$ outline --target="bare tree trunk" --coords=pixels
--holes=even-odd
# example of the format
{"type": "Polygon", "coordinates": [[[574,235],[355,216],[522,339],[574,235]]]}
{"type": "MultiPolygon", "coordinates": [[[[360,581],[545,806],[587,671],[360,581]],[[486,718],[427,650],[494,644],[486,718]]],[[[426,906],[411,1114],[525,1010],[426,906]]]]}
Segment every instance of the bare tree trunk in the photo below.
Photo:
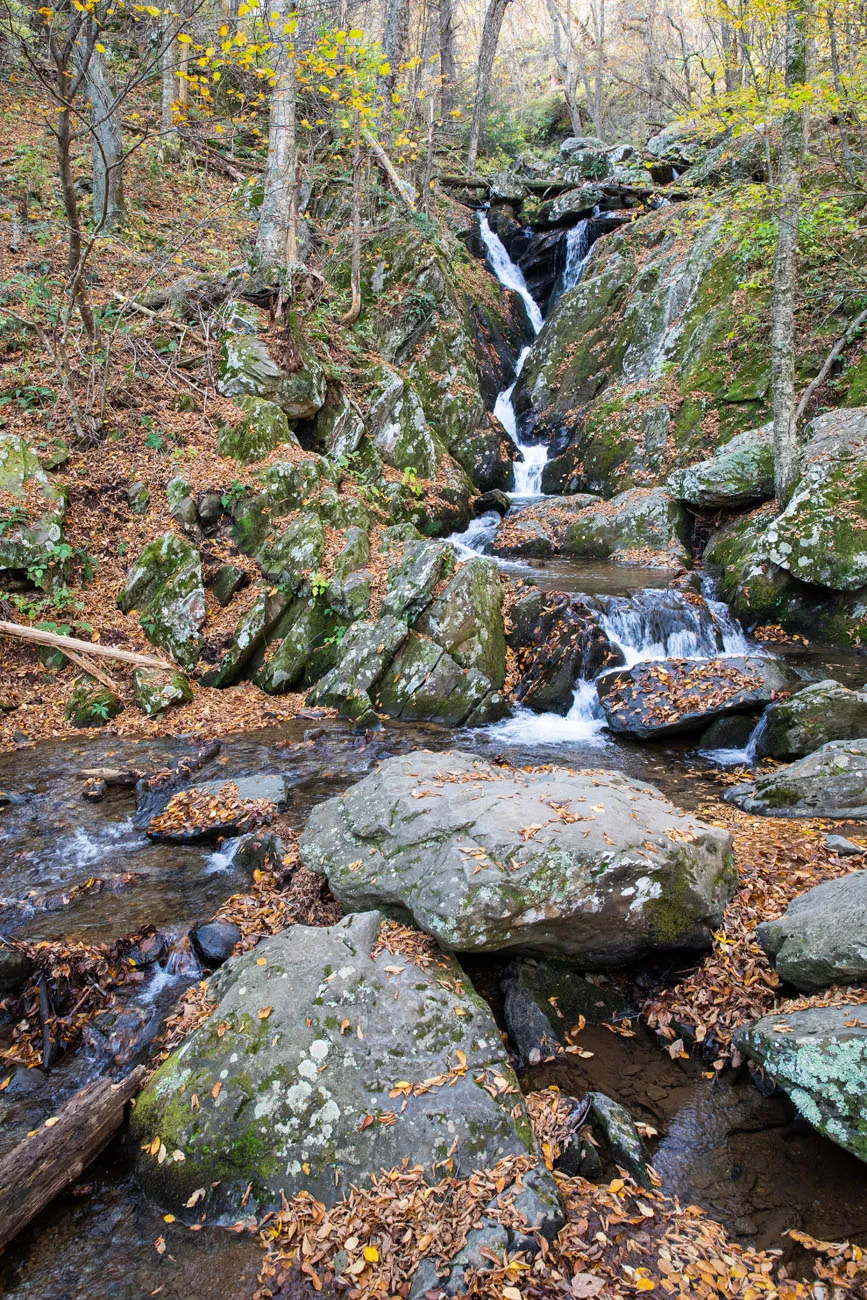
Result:
{"type": "MultiPolygon", "coordinates": [[[[790,497],[798,475],[794,349],[794,321],[801,180],[800,175],[805,143],[805,120],[802,112],[791,107],[784,114],[781,137],[779,197],[771,344],[772,356],[773,432],[775,463],[775,489],[778,505],[783,508],[790,497]]],[[[806,81],[807,29],[807,0],[787,0],[786,21],[786,87],[790,91],[806,81]]]]}
{"type": "Polygon", "coordinates": [[[583,124],[576,96],[577,75],[573,66],[575,62],[572,44],[571,35],[559,10],[557,0],[547,0],[547,5],[552,24],[554,57],[563,83],[564,94],[573,134],[579,136],[583,134],[583,124]],[[564,34],[567,42],[567,50],[564,55],[562,40],[564,34]]]}
{"type": "Polygon", "coordinates": [[[161,129],[164,144],[167,144],[174,128],[174,109],[176,90],[175,63],[172,34],[172,18],[168,16],[163,20],[161,36],[162,45],[161,62],[161,129]]]}
{"type": "Polygon", "coordinates": [[[359,111],[355,109],[353,121],[352,174],[351,258],[351,304],[349,310],[341,319],[341,324],[353,324],[359,317],[362,305],[361,290],[361,208],[362,188],[361,181],[362,159],[359,111]]]}
{"type": "Polygon", "coordinates": [[[290,36],[285,29],[289,24],[289,10],[287,0],[275,0],[271,12],[272,40],[279,46],[275,61],[275,78],[270,109],[268,150],[264,188],[255,251],[255,263],[265,274],[281,278],[286,267],[287,254],[296,244],[294,195],[296,172],[296,65],[290,36]]]}
{"type": "Polygon", "coordinates": [[[457,76],[455,17],[455,0],[438,0],[440,71],[442,81],[441,90],[441,110],[444,115],[452,109],[457,76]]]}
{"type": "Polygon", "coordinates": [[[405,60],[409,29],[410,0],[387,0],[383,40],[384,54],[390,70],[383,78],[383,93],[385,101],[385,114],[387,123],[391,121],[392,96],[396,87],[401,63],[405,60]]]}
{"type": "Polygon", "coordinates": [[[598,138],[603,139],[603,118],[602,101],[605,64],[605,0],[599,0],[599,16],[597,22],[593,109],[594,129],[598,138]]]}
{"type": "MultiPolygon", "coordinates": [[[[96,338],[96,328],[92,310],[82,283],[82,266],[83,244],[80,213],[73,171],[71,149],[72,143],[71,102],[81,85],[82,73],[72,74],[70,60],[78,32],[70,36],[63,48],[52,38],[50,44],[55,73],[54,93],[61,110],[56,115],[55,139],[58,174],[67,227],[67,272],[69,279],[69,291],[78,310],[89,338],[96,338]]],[[[83,53],[83,65],[86,69],[90,50],[83,53]]]]}
{"type": "Polygon", "coordinates": [[[84,86],[91,105],[91,146],[93,169],[93,218],[96,225],[108,230],[124,217],[123,167],[123,143],[120,112],[106,74],[104,55],[96,48],[96,29],[94,21],[91,17],[88,22],[91,50],[84,73],[84,86]]]}
{"type": "Polygon", "coordinates": [[[838,117],[838,124],[843,162],[849,180],[854,183],[855,175],[846,120],[848,108],[844,103],[845,98],[842,88],[838,51],[834,8],[832,4],[827,11],[827,20],[834,87],[839,98],[838,117]]]}
{"type": "Polygon", "coordinates": [[[473,174],[476,165],[480,136],[486,107],[489,85],[504,15],[510,0],[489,0],[484,22],[478,60],[477,80],[467,159],[467,170],[473,174]]]}

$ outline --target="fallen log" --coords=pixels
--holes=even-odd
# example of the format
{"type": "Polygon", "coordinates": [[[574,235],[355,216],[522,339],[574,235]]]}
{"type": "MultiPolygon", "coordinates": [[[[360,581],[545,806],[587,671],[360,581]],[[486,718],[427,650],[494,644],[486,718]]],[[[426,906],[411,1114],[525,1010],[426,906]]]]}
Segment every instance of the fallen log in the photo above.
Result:
{"type": "Polygon", "coordinates": [[[0,1247],[5,1246],[57,1195],[76,1180],[91,1161],[102,1151],[123,1121],[125,1104],[138,1092],[144,1081],[145,1069],[140,1065],[119,1082],[101,1079],[87,1085],[71,1097],[61,1109],[59,1115],[48,1120],[32,1134],[26,1137],[0,1161],[0,1247]]]}
{"type": "Polygon", "coordinates": [[[127,788],[133,788],[142,779],[146,777],[146,773],[138,769],[126,769],[106,767],[80,769],[78,775],[83,780],[103,781],[108,786],[127,788]]]}
{"type": "Polygon", "coordinates": [[[89,656],[103,657],[138,666],[155,668],[171,672],[176,671],[175,666],[168,661],[155,657],[66,636],[0,619],[0,634],[66,651],[70,651],[89,656]]]}
{"type": "Polygon", "coordinates": [[[415,210],[416,191],[412,185],[400,176],[384,149],[375,138],[370,130],[364,129],[362,135],[375,160],[391,182],[396,194],[411,211],[415,210]]]}

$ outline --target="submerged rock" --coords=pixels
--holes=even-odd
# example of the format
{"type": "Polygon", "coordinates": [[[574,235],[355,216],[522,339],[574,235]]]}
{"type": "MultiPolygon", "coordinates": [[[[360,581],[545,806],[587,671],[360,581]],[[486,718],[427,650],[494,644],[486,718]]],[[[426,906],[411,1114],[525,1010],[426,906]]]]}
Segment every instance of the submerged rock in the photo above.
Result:
{"type": "Polygon", "coordinates": [[[288,787],[285,779],[277,775],[258,775],[249,777],[208,781],[190,787],[171,796],[159,812],[147,821],[146,832],[149,838],[157,842],[178,843],[212,842],[250,829],[251,825],[272,822],[277,813],[285,807],[288,800],[288,787]]]}
{"type": "Polygon", "coordinates": [[[711,719],[729,714],[749,713],[770,702],[778,692],[786,689],[792,678],[777,661],[756,656],[722,658],[709,660],[675,659],[639,662],[632,667],[604,673],[597,681],[597,688],[608,726],[614,732],[650,738],[687,733],[704,728],[711,719]]]}
{"type": "Polygon", "coordinates": [[[756,933],[758,941],[775,966],[780,976],[800,989],[812,990],[834,984],[851,984],[867,980],[867,870],[824,882],[793,900],[780,918],[759,925],[756,933]]]}
{"type": "Polygon", "coordinates": [[[139,611],[143,628],[150,641],[171,654],[184,668],[191,669],[198,659],[201,646],[201,628],[205,618],[205,600],[200,557],[196,546],[186,538],[167,532],[147,545],[129,571],[125,589],[117,599],[122,612],[139,611]]]}
{"type": "MultiPolygon", "coordinates": [[[[211,984],[218,1003],[211,1017],[165,1062],[138,1099],[131,1121],[140,1180],[160,1204],[182,1216],[193,1192],[206,1189],[193,1214],[227,1218],[279,1209],[282,1199],[304,1191],[330,1205],[382,1169],[398,1168],[408,1151],[435,1182],[434,1162],[452,1158],[455,1177],[468,1177],[473,1169],[510,1155],[537,1153],[516,1081],[491,1014],[455,961],[440,954],[429,966],[376,946],[384,917],[370,912],[347,917],[329,928],[294,926],[228,962],[211,984]],[[477,1078],[495,1081],[491,1093],[478,1085],[477,1078]]],[[[542,1169],[539,1176],[557,1201],[552,1178],[542,1169]]]]}
{"type": "Polygon", "coordinates": [[[736,786],[725,792],[724,798],[750,813],[770,816],[852,818],[867,817],[867,739],[863,740],[830,742],[797,762],[761,775],[753,781],[736,786]]]}
{"type": "Polygon", "coordinates": [[[789,759],[805,756],[831,741],[867,738],[867,692],[852,691],[831,679],[809,685],[789,698],[770,705],[763,715],[760,729],[756,737],[756,753],[758,757],[768,756],[779,759],[789,759]]]}
{"type": "Polygon", "coordinates": [[[817,1130],[861,1159],[867,1161],[867,1014],[862,1004],[852,1004],[839,1007],[817,1008],[767,1016],[737,1031],[732,1041],[740,1051],[757,1062],[790,1097],[799,1111],[817,1130]]]}
{"type": "Polygon", "coordinates": [[[604,1093],[594,1091],[589,1093],[594,1128],[600,1132],[616,1165],[627,1170],[637,1181],[649,1186],[647,1154],[634,1122],[627,1109],[604,1093]]]}
{"type": "Polygon", "coordinates": [[[463,752],[419,752],[390,759],[341,797],[328,800],[313,810],[301,841],[301,858],[309,868],[327,876],[334,895],[347,908],[383,907],[414,922],[454,951],[494,951],[518,948],[569,957],[592,971],[619,966],[657,951],[706,948],[734,886],[730,835],[680,812],[653,787],[610,771],[573,772],[558,768],[532,773],[494,766],[463,752]]]}
{"type": "Polygon", "coordinates": [[[242,937],[240,928],[233,923],[214,921],[196,927],[191,933],[192,940],[199,956],[206,965],[212,968],[223,964],[232,954],[234,947],[242,937]]]}

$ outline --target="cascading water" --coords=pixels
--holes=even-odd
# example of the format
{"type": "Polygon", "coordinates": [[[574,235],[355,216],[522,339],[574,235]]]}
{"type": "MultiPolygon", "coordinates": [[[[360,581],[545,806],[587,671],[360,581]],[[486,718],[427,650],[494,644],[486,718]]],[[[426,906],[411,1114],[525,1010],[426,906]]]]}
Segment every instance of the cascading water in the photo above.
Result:
{"type": "Polygon", "coordinates": [[[628,668],[641,661],[671,658],[707,658],[719,655],[743,655],[753,652],[740,625],[722,602],[704,599],[691,600],[682,593],[664,589],[645,589],[628,598],[603,596],[587,597],[584,602],[598,614],[600,624],[610,639],[621,648],[628,668]]]}
{"type": "Polygon", "coordinates": [[[591,250],[593,246],[590,235],[592,217],[578,221],[576,225],[568,230],[566,237],[566,246],[565,261],[557,296],[569,291],[580,282],[591,250]]]}
{"type": "MultiPolygon", "coordinates": [[[[522,454],[523,460],[514,464],[514,497],[536,497],[541,495],[542,474],[548,455],[547,446],[522,442],[518,432],[516,416],[512,402],[512,394],[530,350],[529,346],[523,349],[517,361],[514,379],[509,387],[501,391],[495,403],[494,414],[522,454]]],[[[543,325],[541,310],[529,290],[520,268],[512,261],[502,242],[490,226],[487,215],[483,213],[480,219],[480,231],[492,270],[503,286],[518,293],[524,302],[534,334],[538,335],[543,325]]]]}

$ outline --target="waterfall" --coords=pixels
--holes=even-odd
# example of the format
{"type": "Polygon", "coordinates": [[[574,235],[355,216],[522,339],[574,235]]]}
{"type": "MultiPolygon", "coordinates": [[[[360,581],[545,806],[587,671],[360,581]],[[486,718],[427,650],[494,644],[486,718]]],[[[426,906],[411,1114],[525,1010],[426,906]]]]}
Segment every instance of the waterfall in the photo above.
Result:
{"type": "Polygon", "coordinates": [[[627,668],[643,661],[671,658],[708,658],[720,655],[745,655],[753,652],[740,625],[722,602],[702,599],[693,601],[681,592],[664,589],[646,589],[628,597],[593,596],[584,598],[588,607],[596,611],[601,625],[611,641],[617,644],[624,654],[627,668]]]}
{"type": "Polygon", "coordinates": [[[520,268],[513,262],[497,234],[491,229],[486,212],[482,212],[480,220],[480,232],[494,274],[503,286],[518,293],[524,302],[534,333],[538,334],[542,328],[543,320],[541,310],[530,292],[520,268]]]}
{"type": "MultiPolygon", "coordinates": [[[[523,459],[514,466],[515,485],[513,495],[517,497],[536,497],[540,495],[543,469],[548,457],[548,450],[545,445],[523,443],[518,433],[516,416],[512,402],[512,394],[530,350],[529,345],[522,350],[517,362],[514,378],[510,386],[499,393],[494,408],[494,414],[512,441],[519,448],[523,459]]],[[[541,310],[529,291],[520,268],[510,258],[502,242],[490,226],[486,212],[481,214],[480,232],[494,274],[503,286],[518,293],[526,305],[528,315],[535,334],[540,332],[543,322],[541,310]]]]}
{"type": "Polygon", "coordinates": [[[591,218],[585,218],[567,231],[565,262],[557,297],[576,286],[582,278],[592,244],[590,236],[591,218]]]}

